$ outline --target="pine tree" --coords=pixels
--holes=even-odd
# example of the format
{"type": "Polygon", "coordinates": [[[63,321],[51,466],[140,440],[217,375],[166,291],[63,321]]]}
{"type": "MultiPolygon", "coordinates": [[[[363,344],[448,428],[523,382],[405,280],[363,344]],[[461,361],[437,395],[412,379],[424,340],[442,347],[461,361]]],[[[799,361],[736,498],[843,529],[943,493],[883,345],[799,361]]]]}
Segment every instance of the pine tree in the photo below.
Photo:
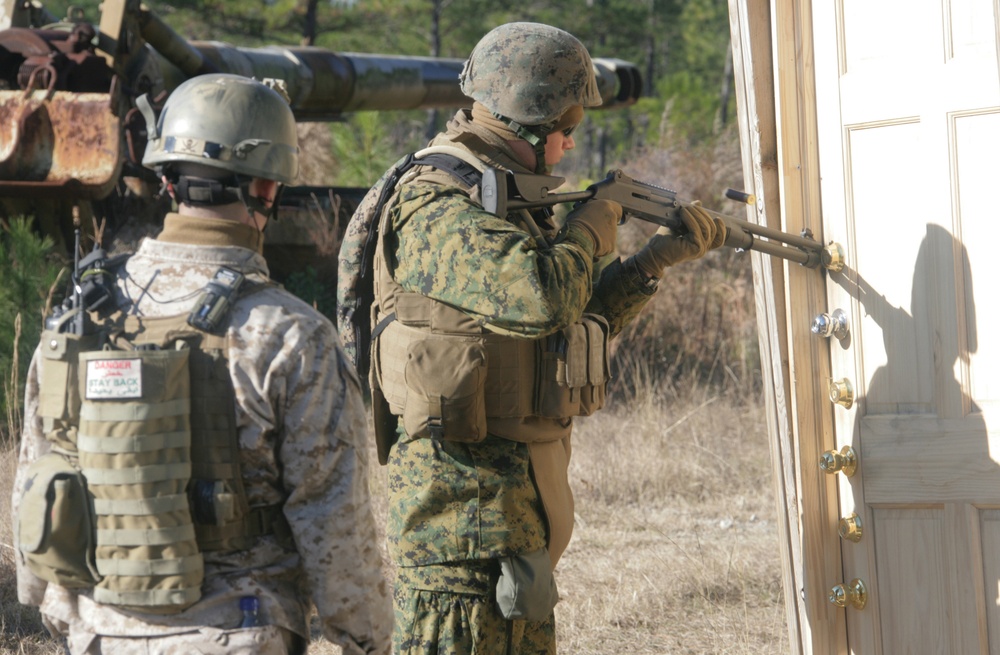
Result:
{"type": "Polygon", "coordinates": [[[9,222],[0,223],[0,369],[3,373],[0,420],[5,424],[0,431],[0,438],[17,434],[19,430],[19,411],[24,381],[33,351],[38,342],[47,303],[52,302],[52,291],[65,265],[54,254],[54,244],[51,238],[39,236],[33,228],[32,219],[16,218],[9,222]]]}

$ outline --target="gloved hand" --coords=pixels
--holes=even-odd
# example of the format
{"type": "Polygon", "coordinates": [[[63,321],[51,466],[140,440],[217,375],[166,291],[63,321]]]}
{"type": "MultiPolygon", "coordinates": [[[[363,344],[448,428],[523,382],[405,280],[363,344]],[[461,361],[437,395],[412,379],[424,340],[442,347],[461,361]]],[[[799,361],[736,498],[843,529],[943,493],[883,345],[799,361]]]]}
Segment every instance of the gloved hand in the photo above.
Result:
{"type": "Polygon", "coordinates": [[[568,214],[566,219],[567,225],[572,223],[584,229],[594,241],[595,247],[594,259],[597,259],[614,251],[616,245],[617,231],[617,226],[622,216],[622,208],[620,204],[610,200],[600,199],[589,201],[577,207],[568,214]]]}
{"type": "Polygon", "coordinates": [[[681,218],[688,231],[680,236],[672,235],[667,228],[660,228],[643,248],[635,254],[634,259],[638,268],[649,276],[657,278],[661,277],[664,269],[682,262],[700,258],[709,250],[717,248],[723,244],[726,236],[726,227],[721,219],[714,218],[696,203],[691,206],[683,206],[680,212],[681,218]]]}

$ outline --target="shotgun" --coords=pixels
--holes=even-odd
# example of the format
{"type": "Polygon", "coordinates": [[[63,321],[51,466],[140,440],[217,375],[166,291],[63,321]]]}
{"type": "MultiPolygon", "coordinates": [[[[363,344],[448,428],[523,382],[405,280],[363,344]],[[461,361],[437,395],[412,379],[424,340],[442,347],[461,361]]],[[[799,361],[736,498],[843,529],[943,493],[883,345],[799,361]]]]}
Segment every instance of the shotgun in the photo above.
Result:
{"type": "MultiPolygon", "coordinates": [[[[678,234],[685,230],[679,214],[681,208],[695,203],[680,199],[674,191],[633,179],[620,170],[611,170],[604,179],[579,192],[549,193],[564,182],[562,177],[517,173],[488,168],[484,171],[480,190],[484,209],[502,217],[512,211],[597,199],[607,199],[620,203],[624,212],[624,220],[631,216],[666,227],[678,234]]],[[[702,208],[725,224],[727,232],[724,245],[741,251],[752,250],[798,263],[808,268],[824,267],[835,271],[843,268],[843,253],[838,244],[825,246],[808,235],[797,236],[702,208]]],[[[729,198],[751,204],[754,196],[730,189],[726,193],[729,198]]]]}

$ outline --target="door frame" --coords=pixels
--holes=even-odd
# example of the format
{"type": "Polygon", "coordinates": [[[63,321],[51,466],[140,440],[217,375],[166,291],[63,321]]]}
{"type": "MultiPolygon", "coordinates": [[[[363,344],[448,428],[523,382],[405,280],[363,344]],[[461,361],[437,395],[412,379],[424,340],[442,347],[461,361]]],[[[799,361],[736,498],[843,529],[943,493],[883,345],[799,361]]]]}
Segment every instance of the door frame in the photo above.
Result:
{"type": "MultiPolygon", "coordinates": [[[[848,442],[835,433],[833,404],[829,401],[830,356],[827,342],[813,335],[810,328],[815,315],[827,311],[826,272],[751,252],[765,399],[776,500],[790,650],[794,655],[833,655],[847,652],[846,612],[828,601],[829,588],[844,581],[841,542],[837,528],[839,519],[837,477],[826,474],[818,467],[822,453],[848,442]]],[[[811,1],[807,0],[772,0],[768,3],[729,0],[737,104],[745,187],[758,198],[757,204],[747,208],[747,220],[795,234],[808,229],[818,241],[824,242],[820,203],[819,160],[811,1]]]]}
{"type": "MultiPolygon", "coordinates": [[[[818,466],[822,453],[852,444],[858,452],[859,402],[851,408],[838,407],[830,399],[828,384],[833,370],[850,378],[860,374],[857,356],[813,335],[810,328],[814,316],[837,309],[829,302],[848,302],[836,285],[851,277],[850,255],[844,273],[818,271],[751,252],[766,410],[775,489],[790,652],[798,655],[882,652],[872,539],[858,545],[842,543],[837,528],[840,517],[863,505],[861,480],[863,464],[853,478],[823,473],[818,466]],[[830,587],[857,577],[870,583],[869,604],[864,610],[839,609],[827,600],[830,587]]],[[[729,0],[734,68],[745,188],[756,195],[759,204],[747,208],[747,220],[795,234],[808,229],[817,241],[849,244],[852,232],[845,214],[843,167],[847,136],[824,140],[821,154],[819,125],[840,125],[840,79],[843,0],[824,0],[814,5],[811,0],[729,0]],[[823,185],[828,199],[821,207],[820,165],[828,172],[823,185]]],[[[1000,64],[1000,0],[988,0],[992,8],[996,57],[1000,64]]],[[[977,528],[973,516],[956,515],[947,520],[977,528]]],[[[858,315],[857,299],[851,299],[848,315],[858,315]]],[[[954,405],[948,415],[961,416],[961,408],[954,405]]]]}

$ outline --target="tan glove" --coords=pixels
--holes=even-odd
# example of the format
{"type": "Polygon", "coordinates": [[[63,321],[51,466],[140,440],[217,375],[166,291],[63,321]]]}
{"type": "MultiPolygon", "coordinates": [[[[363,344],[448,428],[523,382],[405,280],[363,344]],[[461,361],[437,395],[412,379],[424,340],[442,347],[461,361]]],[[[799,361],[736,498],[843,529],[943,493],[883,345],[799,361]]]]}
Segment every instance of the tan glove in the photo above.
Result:
{"type": "Polygon", "coordinates": [[[660,278],[665,268],[702,257],[707,251],[721,246],[725,240],[727,228],[721,219],[714,218],[696,203],[694,205],[681,207],[680,216],[687,230],[685,234],[678,236],[671,234],[668,228],[660,228],[634,257],[635,262],[639,269],[651,277],[660,278]]]}
{"type": "Polygon", "coordinates": [[[576,224],[585,230],[593,240],[595,245],[594,259],[599,258],[614,251],[616,245],[617,227],[622,215],[622,208],[620,204],[610,200],[600,199],[589,201],[577,207],[566,216],[567,225],[576,224]]]}

